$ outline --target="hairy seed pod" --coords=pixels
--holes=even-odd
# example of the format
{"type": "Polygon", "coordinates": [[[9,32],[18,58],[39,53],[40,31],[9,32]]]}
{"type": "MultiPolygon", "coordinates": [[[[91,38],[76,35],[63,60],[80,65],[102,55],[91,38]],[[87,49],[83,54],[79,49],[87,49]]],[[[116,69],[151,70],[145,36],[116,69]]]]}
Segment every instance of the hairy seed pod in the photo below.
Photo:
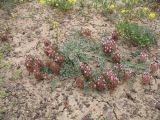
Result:
{"type": "Polygon", "coordinates": [[[29,71],[31,73],[33,73],[34,69],[34,59],[31,55],[27,55],[26,58],[25,62],[25,66],[28,72],[29,71]]]}
{"type": "Polygon", "coordinates": [[[34,63],[39,69],[43,68],[44,67],[44,63],[38,58],[36,56],[34,63]]]}
{"type": "Polygon", "coordinates": [[[114,69],[118,71],[121,71],[122,69],[122,65],[119,63],[117,63],[114,65],[114,69]]]}
{"type": "Polygon", "coordinates": [[[120,63],[121,57],[120,58],[120,53],[114,52],[116,53],[113,53],[112,57],[112,61],[115,63],[120,63]]]}
{"type": "Polygon", "coordinates": [[[51,45],[51,42],[48,40],[44,40],[44,46],[46,47],[51,45]]]}
{"type": "Polygon", "coordinates": [[[152,64],[151,62],[150,69],[151,73],[155,73],[159,68],[159,64],[157,62],[153,62],[152,64]]]}
{"type": "Polygon", "coordinates": [[[140,54],[140,58],[139,59],[141,63],[145,63],[147,60],[148,55],[144,52],[141,52],[140,54]]]}
{"type": "Polygon", "coordinates": [[[90,79],[92,77],[92,73],[90,67],[88,65],[84,64],[83,64],[81,65],[80,66],[80,70],[83,75],[86,79],[90,79]]]}
{"type": "Polygon", "coordinates": [[[144,72],[144,74],[143,72],[141,77],[142,83],[143,85],[147,85],[150,84],[151,78],[150,74],[148,72],[144,72]]]}
{"type": "Polygon", "coordinates": [[[130,70],[124,70],[123,75],[123,80],[126,80],[124,81],[131,79],[132,77],[132,71],[130,70]]]}
{"type": "Polygon", "coordinates": [[[118,33],[115,31],[113,31],[112,34],[112,39],[115,41],[119,40],[118,39],[118,33]]]}
{"type": "Polygon", "coordinates": [[[26,60],[24,61],[29,61],[33,62],[34,61],[34,57],[31,55],[26,55],[26,60]]]}
{"type": "Polygon", "coordinates": [[[4,31],[6,32],[0,33],[0,42],[3,41],[1,42],[6,42],[10,39],[8,38],[12,38],[12,37],[8,31],[4,31]]]}
{"type": "Polygon", "coordinates": [[[60,66],[64,63],[65,59],[62,55],[58,54],[56,54],[55,57],[55,62],[59,64],[60,66]]]}
{"type": "Polygon", "coordinates": [[[96,90],[97,86],[95,81],[92,81],[90,85],[93,90],[96,90]]]}
{"type": "Polygon", "coordinates": [[[48,47],[44,47],[44,51],[46,55],[50,58],[55,58],[56,52],[54,49],[53,50],[51,46],[46,46],[48,47]]]}
{"type": "Polygon", "coordinates": [[[82,36],[91,36],[91,30],[87,29],[82,30],[80,33],[82,36]]]}
{"type": "Polygon", "coordinates": [[[28,72],[33,73],[34,69],[34,64],[29,61],[28,60],[25,64],[26,68],[28,72]]]}
{"type": "Polygon", "coordinates": [[[113,90],[117,87],[118,83],[118,80],[116,76],[112,71],[109,71],[103,74],[104,78],[108,81],[107,87],[109,90],[113,90]]]}
{"type": "Polygon", "coordinates": [[[112,80],[114,81],[110,81],[107,85],[107,87],[109,90],[113,90],[117,87],[118,83],[118,80],[112,80]]]}
{"type": "Polygon", "coordinates": [[[49,68],[51,63],[53,62],[49,60],[46,60],[45,62],[45,66],[49,68]]]}
{"type": "Polygon", "coordinates": [[[106,86],[104,77],[103,76],[99,76],[101,77],[98,77],[97,81],[95,81],[96,89],[99,90],[104,90],[106,86]]]}
{"type": "Polygon", "coordinates": [[[105,54],[109,54],[109,53],[113,52],[113,51],[116,47],[115,41],[110,39],[108,40],[106,40],[102,42],[102,49],[105,54]]]}
{"type": "Polygon", "coordinates": [[[54,74],[59,75],[60,73],[60,67],[57,63],[53,62],[54,63],[51,63],[49,67],[52,71],[54,74]]]}
{"type": "Polygon", "coordinates": [[[43,76],[38,69],[34,69],[34,76],[37,81],[39,81],[43,79],[43,76]]]}
{"type": "Polygon", "coordinates": [[[111,71],[109,71],[103,74],[103,75],[105,79],[111,81],[109,80],[113,81],[117,79],[116,75],[111,71]]]}
{"type": "Polygon", "coordinates": [[[85,88],[84,87],[84,78],[80,77],[79,78],[75,78],[76,87],[80,88],[81,89],[85,88]]]}

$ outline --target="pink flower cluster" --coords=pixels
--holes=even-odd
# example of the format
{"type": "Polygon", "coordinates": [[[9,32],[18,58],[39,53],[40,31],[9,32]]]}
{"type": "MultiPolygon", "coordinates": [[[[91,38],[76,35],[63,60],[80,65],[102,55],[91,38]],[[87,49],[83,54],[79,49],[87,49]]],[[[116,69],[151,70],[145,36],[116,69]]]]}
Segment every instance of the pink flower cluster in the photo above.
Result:
{"type": "Polygon", "coordinates": [[[80,66],[80,70],[83,75],[86,79],[90,79],[92,76],[92,74],[91,70],[89,66],[85,64],[81,64],[80,66]]]}
{"type": "Polygon", "coordinates": [[[112,71],[109,71],[103,74],[103,75],[106,80],[108,80],[109,83],[107,85],[108,89],[113,90],[117,87],[118,83],[118,80],[116,76],[112,71]]]}
{"type": "Polygon", "coordinates": [[[111,39],[107,40],[105,40],[102,44],[102,48],[104,53],[107,54],[111,53],[116,47],[115,41],[111,39]]]}
{"type": "Polygon", "coordinates": [[[104,90],[106,86],[104,77],[102,76],[98,77],[98,78],[95,83],[94,85],[96,85],[94,87],[98,90],[104,90]]]}

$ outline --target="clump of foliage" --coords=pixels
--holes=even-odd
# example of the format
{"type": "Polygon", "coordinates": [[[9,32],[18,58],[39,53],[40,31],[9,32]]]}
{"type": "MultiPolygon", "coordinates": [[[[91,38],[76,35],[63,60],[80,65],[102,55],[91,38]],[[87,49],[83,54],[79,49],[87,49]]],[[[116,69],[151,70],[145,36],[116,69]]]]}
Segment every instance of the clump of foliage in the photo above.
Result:
{"type": "Polygon", "coordinates": [[[11,36],[9,31],[3,31],[5,32],[0,32],[0,42],[6,42],[11,38],[13,37],[11,36]]]}
{"type": "MultiPolygon", "coordinates": [[[[155,73],[158,71],[160,64],[156,61],[150,64],[150,72],[144,72],[144,70],[149,70],[147,69],[148,65],[147,60],[148,55],[144,52],[140,52],[138,60],[139,64],[137,63],[132,63],[123,59],[121,55],[117,50],[116,43],[119,37],[116,31],[113,32],[111,37],[103,40],[102,43],[93,41],[91,37],[91,32],[86,32],[76,32],[59,50],[56,44],[51,44],[51,42],[47,40],[44,41],[44,52],[51,60],[44,62],[38,58],[28,55],[26,58],[25,65],[27,69],[30,73],[33,73],[36,80],[48,79],[48,75],[53,73],[56,75],[60,75],[60,79],[74,78],[76,87],[83,89],[86,94],[88,91],[93,90],[102,91],[106,89],[110,90],[114,90],[118,86],[120,81],[126,81],[129,83],[133,83],[133,77],[135,77],[136,73],[139,73],[139,70],[142,70],[141,83],[145,85],[149,85],[151,80],[150,75],[155,73]],[[106,62],[110,62],[113,66],[110,68],[106,66],[106,62]]],[[[55,81],[51,83],[54,85],[55,81]]],[[[137,57],[137,53],[136,54],[137,57]]]]}
{"type": "Polygon", "coordinates": [[[144,0],[127,0],[129,1],[125,0],[122,0],[122,2],[126,5],[124,6],[131,7],[133,6],[144,2],[144,0]]]}
{"type": "Polygon", "coordinates": [[[146,18],[150,20],[153,20],[159,16],[158,13],[154,12],[155,10],[159,11],[160,9],[160,8],[156,1],[152,1],[154,5],[153,6],[155,7],[151,7],[150,2],[151,2],[150,0],[146,1],[142,0],[117,0],[119,1],[114,0],[110,1],[106,0],[96,0],[96,2],[95,3],[97,8],[99,8],[101,9],[105,17],[106,16],[110,21],[114,22],[118,19],[119,20],[123,19],[128,20],[143,20],[140,18],[146,18]]]}
{"type": "MultiPolygon", "coordinates": [[[[85,34],[77,33],[75,34],[73,38],[66,43],[64,45],[60,50],[61,53],[65,56],[65,60],[66,60],[62,67],[61,74],[62,77],[67,78],[74,77],[76,82],[75,82],[77,87],[82,89],[86,92],[90,89],[101,91],[107,88],[111,90],[112,90],[117,87],[118,83],[118,80],[115,74],[111,72],[107,72],[105,67],[104,67],[108,57],[111,62],[112,60],[112,56],[108,55],[108,56],[104,54],[108,54],[108,48],[112,47],[112,45],[114,50],[114,46],[115,44],[114,39],[117,40],[116,32],[113,32],[111,39],[113,39],[111,41],[103,42],[103,46],[102,44],[98,42],[96,43],[87,37],[83,36],[85,34]],[[103,74],[104,71],[107,74],[103,74]]],[[[116,61],[120,57],[115,56],[116,61]]],[[[110,54],[113,51],[109,51],[110,54]]]]}
{"type": "Polygon", "coordinates": [[[9,13],[11,9],[13,9],[15,6],[15,2],[17,1],[13,0],[1,0],[0,3],[0,8],[1,8],[9,13]]]}
{"type": "Polygon", "coordinates": [[[2,99],[8,96],[9,94],[4,91],[0,91],[0,98],[2,98],[2,99]]]}
{"type": "Polygon", "coordinates": [[[24,1],[26,0],[0,0],[0,8],[1,8],[7,12],[9,15],[11,11],[16,5],[16,4],[24,1]]]}
{"type": "Polygon", "coordinates": [[[67,78],[74,77],[78,75],[80,75],[80,69],[79,71],[80,63],[89,63],[89,61],[93,61],[94,58],[101,59],[101,57],[100,55],[96,56],[95,53],[98,51],[100,51],[100,44],[96,43],[93,43],[87,39],[87,37],[82,36],[78,33],[77,33],[69,40],[68,40],[60,50],[61,53],[65,56],[65,60],[66,60],[62,67],[61,74],[62,77],[67,78]]]}
{"type": "Polygon", "coordinates": [[[13,80],[17,80],[21,78],[22,78],[22,70],[20,69],[15,70],[12,74],[12,77],[9,79],[13,80]]]}
{"type": "MultiPolygon", "coordinates": [[[[5,30],[1,31],[0,32],[0,67],[1,65],[3,57],[4,59],[4,55],[6,52],[10,52],[11,48],[9,44],[5,42],[8,41],[8,37],[9,39],[8,35],[9,36],[7,31],[3,31],[5,30]]],[[[0,27],[1,27],[1,26],[0,25],[0,27]]]]}
{"type": "Polygon", "coordinates": [[[12,50],[12,46],[8,43],[4,43],[3,46],[0,46],[0,54],[1,52],[4,56],[9,54],[12,50]]]}
{"type": "Polygon", "coordinates": [[[119,32],[120,35],[128,40],[133,44],[141,47],[150,46],[148,45],[154,44],[156,43],[156,39],[153,31],[152,31],[148,28],[143,26],[139,26],[139,25],[135,23],[125,22],[122,22],[118,23],[116,27],[118,32],[119,32]]]}
{"type": "Polygon", "coordinates": [[[69,10],[73,9],[73,7],[76,2],[76,0],[40,0],[40,3],[43,4],[47,4],[54,8],[57,8],[61,10],[69,10]]]}
{"type": "MultiPolygon", "coordinates": [[[[1,74],[1,70],[8,69],[10,66],[10,64],[5,62],[4,60],[5,56],[7,56],[10,52],[12,49],[11,45],[8,43],[4,43],[0,45],[0,72],[1,74]]],[[[3,70],[2,73],[4,72],[3,70]]]]}
{"type": "Polygon", "coordinates": [[[97,8],[103,7],[101,8],[105,9],[106,8],[108,4],[108,0],[96,0],[94,2],[94,6],[97,8]]]}

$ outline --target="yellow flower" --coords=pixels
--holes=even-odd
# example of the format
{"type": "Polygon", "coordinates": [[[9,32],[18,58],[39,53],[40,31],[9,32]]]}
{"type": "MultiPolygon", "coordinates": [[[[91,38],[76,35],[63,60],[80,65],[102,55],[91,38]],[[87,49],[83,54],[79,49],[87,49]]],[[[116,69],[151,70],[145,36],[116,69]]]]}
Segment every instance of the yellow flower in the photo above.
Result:
{"type": "Polygon", "coordinates": [[[39,0],[40,4],[44,5],[46,2],[46,0],[40,0],[40,2],[39,0]]]}
{"type": "Polygon", "coordinates": [[[141,1],[139,0],[135,0],[134,3],[137,4],[141,1]]]}
{"type": "Polygon", "coordinates": [[[150,13],[148,14],[150,15],[148,15],[150,19],[154,19],[156,16],[156,14],[152,12],[150,13]]]}
{"type": "Polygon", "coordinates": [[[13,13],[10,13],[13,18],[14,18],[18,15],[17,14],[12,12],[13,13]]]}
{"type": "Polygon", "coordinates": [[[68,0],[68,2],[72,4],[76,3],[76,0],[68,0]]]}
{"type": "Polygon", "coordinates": [[[53,28],[58,28],[60,23],[58,22],[52,22],[53,26],[53,28]]]}
{"type": "Polygon", "coordinates": [[[110,9],[113,9],[111,10],[115,9],[115,5],[113,3],[110,7],[110,9]]]}
{"type": "Polygon", "coordinates": [[[124,9],[122,10],[121,11],[122,14],[126,13],[126,10],[124,9]]]}
{"type": "Polygon", "coordinates": [[[21,0],[18,2],[23,2],[25,0],[21,0]]]}
{"type": "Polygon", "coordinates": [[[147,12],[148,10],[147,6],[146,8],[145,6],[143,9],[143,12],[147,12]]]}
{"type": "Polygon", "coordinates": [[[57,4],[56,2],[55,6],[59,6],[58,2],[57,4]]]}

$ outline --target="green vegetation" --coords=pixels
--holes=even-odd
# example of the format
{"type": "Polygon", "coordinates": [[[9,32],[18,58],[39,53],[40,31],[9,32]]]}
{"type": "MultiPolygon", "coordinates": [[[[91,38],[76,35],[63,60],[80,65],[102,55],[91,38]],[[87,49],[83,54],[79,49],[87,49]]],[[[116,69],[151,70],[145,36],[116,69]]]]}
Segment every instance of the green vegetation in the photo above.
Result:
{"type": "Polygon", "coordinates": [[[12,73],[11,81],[12,80],[16,80],[22,78],[22,70],[20,69],[16,69],[18,70],[14,70],[16,71],[12,73]]]}
{"type": "Polygon", "coordinates": [[[12,48],[9,43],[3,43],[1,47],[0,45],[0,69],[5,68],[9,68],[10,66],[10,64],[9,63],[5,63],[3,60],[5,55],[9,54],[9,53],[12,49],[12,48]]]}
{"type": "Polygon", "coordinates": [[[0,84],[1,86],[4,82],[4,80],[0,78],[0,84]]]}
{"type": "Polygon", "coordinates": [[[10,14],[11,10],[15,7],[17,3],[20,3],[28,0],[0,0],[0,8],[4,10],[9,14],[10,14]]]}
{"type": "Polygon", "coordinates": [[[101,8],[106,9],[108,5],[109,1],[108,3],[108,0],[95,0],[94,5],[97,9],[98,8],[103,7],[101,8]]]}
{"type": "Polygon", "coordinates": [[[86,63],[88,63],[95,60],[99,62],[99,65],[103,66],[104,62],[103,64],[102,61],[98,61],[98,60],[103,59],[101,55],[100,54],[100,44],[96,43],[92,42],[94,41],[89,41],[89,39],[87,39],[87,37],[80,36],[79,33],[77,33],[69,40],[68,40],[60,50],[60,51],[65,57],[65,62],[62,67],[61,74],[61,76],[65,78],[74,77],[80,75],[80,69],[79,71],[80,64],[81,62],[86,63]]]}
{"type": "Polygon", "coordinates": [[[156,39],[154,34],[151,30],[146,27],[142,26],[137,25],[139,24],[126,22],[121,22],[119,23],[118,23],[116,27],[117,29],[117,30],[122,37],[128,40],[134,45],[141,46],[139,47],[151,46],[149,45],[154,44],[156,43],[156,39]]]}
{"type": "Polygon", "coordinates": [[[5,109],[1,107],[0,112],[0,119],[3,120],[4,119],[4,115],[6,111],[5,109]]]}
{"type": "Polygon", "coordinates": [[[0,48],[0,52],[4,54],[4,55],[10,53],[8,52],[12,51],[12,48],[10,44],[8,43],[3,43],[2,47],[1,45],[0,48]]]}
{"type": "MultiPolygon", "coordinates": [[[[156,70],[149,70],[148,58],[145,55],[137,53],[133,53],[132,57],[139,57],[137,61],[121,59],[121,54],[117,48],[116,43],[119,39],[118,33],[124,38],[134,45],[142,47],[147,47],[156,44],[156,38],[154,32],[146,27],[131,22],[134,18],[139,20],[139,16],[143,17],[148,17],[150,21],[157,18],[157,13],[151,8],[145,5],[139,6],[142,0],[128,0],[130,1],[122,0],[118,5],[116,0],[111,1],[105,0],[93,0],[90,4],[95,6],[97,10],[99,10],[109,17],[119,23],[116,26],[116,30],[112,31],[112,36],[108,40],[108,36],[104,39],[102,43],[96,42],[92,37],[92,32],[95,32],[89,30],[77,32],[69,38],[62,48],[58,49],[56,44],[51,45],[50,40],[44,42],[44,52],[51,60],[47,62],[43,59],[42,61],[34,56],[30,55],[26,58],[25,65],[28,71],[34,74],[34,77],[38,80],[47,80],[50,76],[49,74],[59,75],[59,71],[61,75],[51,82],[53,91],[56,86],[56,81],[60,78],[65,79],[70,78],[74,78],[77,83],[77,87],[82,88],[86,94],[90,92],[91,88],[96,89],[100,91],[108,87],[108,89],[113,90],[118,84],[119,80],[130,80],[131,84],[134,82],[132,80],[139,71],[143,71],[147,70],[148,74],[142,74],[145,82],[150,81],[148,75],[150,75],[150,71],[157,71],[158,67],[158,63],[153,63],[151,68],[156,70]],[[133,76],[132,70],[135,71],[133,76]],[[140,59],[145,62],[140,62],[140,59]],[[113,67],[109,68],[110,64],[113,67]],[[123,20],[124,22],[118,22],[123,20]],[[45,61],[47,63],[42,63],[45,61]],[[135,14],[139,12],[139,14],[135,14]],[[110,16],[115,15],[112,17],[110,16]]],[[[42,5],[54,7],[64,11],[68,10],[73,10],[75,4],[79,2],[75,0],[37,0],[42,5]]],[[[4,36],[5,40],[1,38],[2,42],[4,42],[2,46],[0,46],[0,70],[5,71],[4,69],[8,64],[1,60],[6,57],[12,49],[7,38],[9,38],[9,34],[4,36]]],[[[9,12],[20,0],[0,0],[0,7],[5,10],[9,12]]],[[[11,80],[16,80],[22,77],[22,69],[17,69],[12,73],[11,80]]],[[[90,10],[88,5],[85,4],[86,0],[80,0],[80,6],[82,7],[86,6],[90,10]]],[[[60,23],[55,21],[51,24],[53,24],[53,28],[58,28],[60,23]]],[[[87,14],[86,20],[89,22],[90,18],[84,9],[84,15],[87,14]]],[[[0,92],[0,96],[6,96],[5,91],[0,92]]],[[[58,31],[55,38],[58,38],[58,31]]]]}
{"type": "Polygon", "coordinates": [[[8,96],[9,94],[4,91],[0,91],[0,98],[2,98],[2,99],[8,96]]]}
{"type": "Polygon", "coordinates": [[[76,0],[39,0],[41,4],[47,4],[54,8],[57,8],[64,11],[66,10],[70,10],[74,8],[73,7],[76,2],[76,0]]]}
{"type": "Polygon", "coordinates": [[[0,8],[1,8],[7,12],[9,14],[11,10],[15,7],[16,3],[15,5],[16,1],[17,0],[1,0],[0,3],[0,8]]]}

